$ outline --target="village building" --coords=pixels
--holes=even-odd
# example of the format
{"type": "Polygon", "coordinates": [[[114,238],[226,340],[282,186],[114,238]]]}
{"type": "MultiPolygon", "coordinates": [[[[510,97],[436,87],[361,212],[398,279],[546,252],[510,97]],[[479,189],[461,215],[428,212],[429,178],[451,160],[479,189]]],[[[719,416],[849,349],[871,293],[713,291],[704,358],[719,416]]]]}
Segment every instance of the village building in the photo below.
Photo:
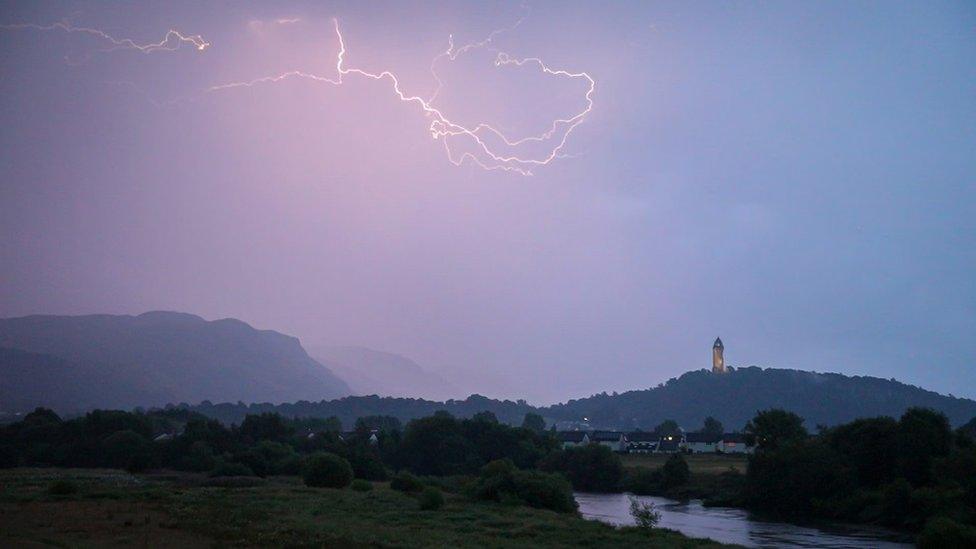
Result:
{"type": "Polygon", "coordinates": [[[583,431],[562,431],[557,434],[562,445],[563,449],[580,446],[584,446],[590,443],[590,440],[587,432],[583,431]]]}
{"type": "Polygon", "coordinates": [[[681,446],[687,453],[714,453],[719,451],[720,445],[723,439],[723,435],[700,433],[687,433],[681,446]]]}
{"type": "Polygon", "coordinates": [[[680,435],[667,435],[661,437],[658,444],[657,452],[662,453],[677,453],[682,451],[682,446],[681,448],[683,437],[680,435]]]}
{"type": "Polygon", "coordinates": [[[626,452],[627,446],[625,433],[617,431],[595,431],[589,435],[590,442],[600,444],[606,446],[616,452],[626,452]]]}
{"type": "Polygon", "coordinates": [[[651,432],[639,432],[627,433],[627,453],[652,453],[657,451],[660,437],[651,432]]]}
{"type": "Polygon", "coordinates": [[[750,444],[750,440],[745,434],[739,433],[727,433],[722,436],[722,439],[719,445],[719,451],[726,453],[752,453],[754,450],[754,445],[750,444]]]}

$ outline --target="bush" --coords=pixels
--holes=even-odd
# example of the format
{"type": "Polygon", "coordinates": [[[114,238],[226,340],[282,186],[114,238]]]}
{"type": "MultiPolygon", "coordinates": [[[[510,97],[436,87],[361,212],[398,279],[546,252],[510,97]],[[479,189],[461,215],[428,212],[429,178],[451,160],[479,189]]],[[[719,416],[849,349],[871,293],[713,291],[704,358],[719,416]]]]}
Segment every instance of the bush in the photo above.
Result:
{"type": "Polygon", "coordinates": [[[106,464],[112,467],[122,468],[131,471],[141,471],[151,467],[153,459],[153,448],[151,442],[143,436],[133,430],[121,430],[111,434],[104,439],[102,443],[106,464]]]}
{"type": "Polygon", "coordinates": [[[236,462],[220,462],[209,475],[212,477],[222,477],[245,476],[255,476],[253,471],[246,465],[236,462]]]}
{"type": "Polygon", "coordinates": [[[365,492],[372,491],[373,487],[372,483],[366,480],[360,479],[356,479],[352,481],[351,486],[350,486],[352,490],[360,492],[365,492]]]}
{"type": "Polygon", "coordinates": [[[661,519],[661,515],[652,502],[642,502],[634,497],[630,497],[630,514],[634,519],[638,527],[645,529],[650,529],[656,526],[661,519]]]}
{"type": "Polygon", "coordinates": [[[623,481],[623,486],[624,490],[637,495],[654,495],[660,493],[662,482],[662,471],[658,470],[640,467],[629,470],[623,481]]]}
{"type": "Polygon", "coordinates": [[[376,451],[370,448],[366,448],[358,447],[349,452],[348,458],[353,469],[355,477],[358,478],[376,481],[382,481],[388,478],[385,466],[376,451]]]}
{"type": "Polygon", "coordinates": [[[353,478],[352,468],[348,461],[334,454],[328,453],[319,453],[310,457],[306,463],[303,473],[303,478],[306,485],[314,487],[344,488],[350,484],[353,478]]]}
{"type": "Polygon", "coordinates": [[[664,488],[673,488],[687,484],[690,478],[690,469],[684,457],[680,454],[674,454],[667,459],[662,469],[662,474],[661,481],[664,488]]]}
{"type": "Polygon", "coordinates": [[[548,509],[560,512],[574,512],[577,507],[570,484],[559,475],[533,471],[523,471],[518,469],[508,460],[497,460],[486,465],[477,481],[470,489],[472,497],[478,499],[527,505],[536,508],[548,509]]]}
{"type": "Polygon", "coordinates": [[[882,492],[881,517],[883,523],[888,526],[893,527],[900,527],[904,526],[911,508],[912,498],[912,488],[909,482],[903,478],[898,478],[893,482],[884,487],[882,492]]]}
{"type": "Polygon", "coordinates": [[[917,548],[922,549],[936,549],[955,548],[976,547],[976,527],[963,525],[945,517],[940,517],[929,520],[917,540],[917,548]]]}
{"type": "Polygon", "coordinates": [[[436,510],[441,508],[444,504],[444,498],[440,490],[434,487],[426,487],[419,497],[419,508],[422,510],[436,510]]]}
{"type": "Polygon", "coordinates": [[[394,476],[390,484],[390,488],[398,491],[411,493],[420,492],[424,487],[423,483],[415,476],[407,472],[401,472],[394,476]]]}
{"type": "Polygon", "coordinates": [[[70,495],[78,492],[78,486],[73,482],[66,480],[59,480],[52,483],[47,490],[48,494],[58,496],[70,495]]]}
{"type": "Polygon", "coordinates": [[[612,492],[618,490],[623,474],[623,468],[620,458],[607,447],[597,444],[591,444],[586,446],[576,447],[554,452],[544,459],[541,465],[545,471],[564,473],[572,484],[573,488],[583,491],[600,492],[612,492]]]}

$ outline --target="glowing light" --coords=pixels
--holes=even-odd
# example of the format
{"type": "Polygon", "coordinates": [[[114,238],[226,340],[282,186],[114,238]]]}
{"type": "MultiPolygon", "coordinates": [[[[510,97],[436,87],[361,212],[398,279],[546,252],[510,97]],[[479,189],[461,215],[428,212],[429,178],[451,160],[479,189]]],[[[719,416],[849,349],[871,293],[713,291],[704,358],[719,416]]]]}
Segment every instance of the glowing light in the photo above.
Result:
{"type": "Polygon", "coordinates": [[[101,30],[87,27],[76,27],[66,22],[59,22],[49,25],[41,25],[29,23],[0,25],[0,29],[14,30],[27,29],[42,31],[54,31],[59,30],[70,33],[80,33],[90,35],[110,43],[111,47],[99,51],[108,52],[122,49],[139,51],[143,53],[150,53],[158,51],[174,51],[178,49],[185,43],[190,44],[198,50],[203,51],[211,45],[199,35],[186,35],[171,28],[159,42],[140,44],[129,38],[116,38],[101,30]]]}
{"type": "Polygon", "coordinates": [[[355,75],[379,81],[389,81],[396,96],[403,102],[414,103],[431,119],[429,129],[432,139],[442,139],[449,162],[459,167],[466,159],[486,170],[503,170],[531,176],[533,166],[547,165],[556,159],[566,157],[562,151],[575,128],[580,125],[593,108],[594,79],[585,72],[575,72],[550,68],[541,58],[515,58],[504,52],[490,48],[496,55],[494,66],[536,67],[544,74],[555,77],[586,81],[585,107],[575,114],[552,121],[547,130],[540,134],[516,139],[509,137],[485,121],[469,127],[452,120],[433,104],[443,85],[436,71],[437,64],[443,60],[454,61],[458,56],[475,49],[488,48],[498,34],[519,27],[522,19],[509,28],[492,32],[486,39],[457,48],[450,36],[447,50],[437,55],[431,62],[431,71],[438,85],[428,99],[402,91],[398,77],[388,69],[377,73],[345,66],[346,44],[337,19],[332,19],[339,46],[336,63],[337,77],[333,78],[296,70],[250,80],[212,86],[207,91],[211,92],[278,82],[291,78],[301,78],[334,85],[342,85],[344,76],[355,75]],[[448,141],[456,137],[471,139],[475,153],[467,151],[458,154],[448,141]],[[525,145],[547,143],[551,145],[542,153],[531,154],[518,152],[525,145]],[[501,152],[487,142],[486,135],[491,135],[513,152],[501,152]]]}

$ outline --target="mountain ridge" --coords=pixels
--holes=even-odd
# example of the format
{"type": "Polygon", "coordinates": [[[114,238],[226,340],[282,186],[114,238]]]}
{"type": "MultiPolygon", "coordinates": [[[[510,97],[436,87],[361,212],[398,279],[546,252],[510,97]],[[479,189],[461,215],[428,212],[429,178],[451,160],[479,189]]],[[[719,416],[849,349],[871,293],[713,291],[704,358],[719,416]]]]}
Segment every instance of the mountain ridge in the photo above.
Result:
{"type": "Polygon", "coordinates": [[[29,352],[31,357],[6,351],[0,364],[3,379],[18,379],[18,385],[13,387],[9,381],[0,386],[0,409],[5,409],[13,401],[22,407],[27,400],[67,411],[76,411],[79,406],[66,396],[61,399],[46,396],[30,383],[30,359],[45,363],[60,375],[82,385],[73,391],[60,391],[101,407],[161,406],[169,402],[198,402],[205,399],[284,402],[305,398],[336,398],[351,393],[346,383],[307,354],[297,338],[271,330],[258,330],[237,319],[206,320],[193,314],[165,311],[152,311],[138,315],[89,315],[71,316],[45,315],[0,319],[0,347],[29,352]],[[85,383],[98,378],[100,384],[85,383]],[[41,357],[56,357],[54,362],[41,357]]]}

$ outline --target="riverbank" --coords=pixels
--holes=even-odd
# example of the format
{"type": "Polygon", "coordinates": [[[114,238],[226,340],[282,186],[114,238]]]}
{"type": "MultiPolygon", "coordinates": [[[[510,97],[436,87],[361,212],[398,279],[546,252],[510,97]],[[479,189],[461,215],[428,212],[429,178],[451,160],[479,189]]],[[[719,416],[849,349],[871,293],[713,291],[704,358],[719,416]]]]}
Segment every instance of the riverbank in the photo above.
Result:
{"type": "Polygon", "coordinates": [[[687,464],[690,475],[687,483],[668,487],[652,477],[655,472],[660,471],[671,454],[626,454],[621,457],[625,476],[623,484],[624,490],[635,494],[659,496],[681,501],[695,499],[702,500],[706,506],[740,507],[744,505],[742,495],[748,461],[748,456],[741,454],[690,454],[682,456],[687,464]]]}
{"type": "Polygon", "coordinates": [[[576,516],[523,507],[471,501],[461,495],[445,494],[445,507],[435,511],[421,511],[414,497],[390,489],[387,483],[373,483],[370,491],[307,488],[294,476],[221,482],[226,486],[208,486],[214,479],[181,474],[131,475],[122,471],[69,469],[16,469],[0,471],[0,546],[130,546],[211,547],[215,545],[262,546],[322,545],[352,547],[449,547],[545,547],[630,545],[634,546],[689,549],[721,547],[717,542],[690,538],[676,532],[659,529],[620,528],[576,516]]]}

